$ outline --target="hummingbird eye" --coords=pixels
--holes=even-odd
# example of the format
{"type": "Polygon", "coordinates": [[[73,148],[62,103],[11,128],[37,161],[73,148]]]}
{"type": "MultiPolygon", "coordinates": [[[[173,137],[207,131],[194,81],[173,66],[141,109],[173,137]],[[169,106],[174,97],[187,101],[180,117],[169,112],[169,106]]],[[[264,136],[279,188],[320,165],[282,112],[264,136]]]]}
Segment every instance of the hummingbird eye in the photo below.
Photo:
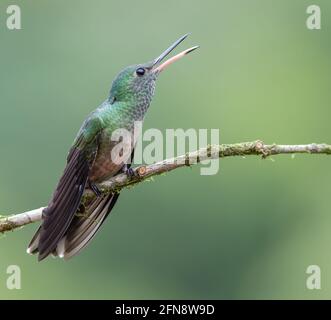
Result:
{"type": "Polygon", "coordinates": [[[143,76],[145,73],[145,69],[140,67],[140,69],[139,67],[136,71],[136,74],[139,76],[143,76]]]}

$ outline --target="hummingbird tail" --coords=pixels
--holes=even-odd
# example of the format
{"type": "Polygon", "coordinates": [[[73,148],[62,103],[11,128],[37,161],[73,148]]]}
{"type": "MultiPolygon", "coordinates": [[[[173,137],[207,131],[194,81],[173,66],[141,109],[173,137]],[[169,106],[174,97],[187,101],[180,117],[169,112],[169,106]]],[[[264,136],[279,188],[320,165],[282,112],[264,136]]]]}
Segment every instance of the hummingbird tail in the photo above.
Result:
{"type": "Polygon", "coordinates": [[[27,253],[30,254],[37,254],[38,252],[38,247],[40,236],[41,227],[40,226],[30,242],[27,249],[27,253]]]}
{"type": "MultiPolygon", "coordinates": [[[[56,247],[51,254],[55,257],[57,256],[66,260],[76,255],[90,242],[109,214],[117,201],[120,193],[114,193],[106,196],[98,197],[86,208],[85,212],[79,214],[74,218],[65,235],[58,243],[56,247]]],[[[29,244],[27,251],[28,254],[38,254],[39,250],[38,247],[40,238],[41,226],[37,231],[29,244]]]]}
{"type": "Polygon", "coordinates": [[[58,244],[56,251],[56,255],[66,260],[76,255],[91,241],[111,211],[118,199],[120,193],[111,194],[95,198],[89,206],[85,209],[84,213],[75,216],[65,235],[58,244]]]}

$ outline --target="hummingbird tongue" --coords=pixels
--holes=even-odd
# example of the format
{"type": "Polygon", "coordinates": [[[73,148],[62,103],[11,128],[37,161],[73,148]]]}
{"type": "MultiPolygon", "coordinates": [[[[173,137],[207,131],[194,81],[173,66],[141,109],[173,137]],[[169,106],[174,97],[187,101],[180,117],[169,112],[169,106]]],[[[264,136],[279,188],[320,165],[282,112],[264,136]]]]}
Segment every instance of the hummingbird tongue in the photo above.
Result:
{"type": "Polygon", "coordinates": [[[154,72],[158,73],[161,72],[171,64],[180,59],[189,53],[199,48],[199,46],[196,46],[192,47],[183,51],[176,55],[170,58],[157,67],[155,69],[154,67],[154,72]]]}
{"type": "Polygon", "coordinates": [[[190,33],[187,33],[177,40],[169,47],[158,57],[154,60],[153,66],[157,65],[158,64],[168,55],[183,41],[186,39],[189,34],[190,33]]]}

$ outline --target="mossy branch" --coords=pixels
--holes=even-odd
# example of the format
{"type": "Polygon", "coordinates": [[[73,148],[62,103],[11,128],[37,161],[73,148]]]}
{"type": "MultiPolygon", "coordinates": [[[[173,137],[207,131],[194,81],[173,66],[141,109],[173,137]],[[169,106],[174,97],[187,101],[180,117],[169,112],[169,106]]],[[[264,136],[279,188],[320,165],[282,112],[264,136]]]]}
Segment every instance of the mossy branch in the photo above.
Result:
{"type": "MultiPolygon", "coordinates": [[[[204,160],[222,158],[226,157],[256,155],[265,158],[272,155],[285,154],[296,154],[300,153],[313,154],[322,154],[331,155],[331,145],[325,144],[288,145],[265,145],[262,141],[258,141],[238,143],[233,144],[210,145],[206,148],[204,148],[173,158],[164,160],[151,165],[146,165],[139,166],[134,169],[135,176],[130,178],[124,173],[115,176],[99,185],[100,190],[104,193],[117,192],[124,188],[141,182],[149,178],[181,167],[194,165],[204,160]]],[[[0,218],[0,232],[7,232],[42,219],[42,208],[30,211],[0,218]]],[[[92,192],[87,190],[84,194],[83,199],[84,202],[89,201],[96,196],[92,192]]]]}

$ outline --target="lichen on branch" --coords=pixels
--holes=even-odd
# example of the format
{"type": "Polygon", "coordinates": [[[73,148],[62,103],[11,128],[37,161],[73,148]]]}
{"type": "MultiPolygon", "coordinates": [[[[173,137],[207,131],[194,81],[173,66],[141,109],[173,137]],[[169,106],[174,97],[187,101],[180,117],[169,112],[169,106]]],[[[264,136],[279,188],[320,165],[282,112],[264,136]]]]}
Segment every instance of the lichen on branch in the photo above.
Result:
{"type": "MultiPolygon", "coordinates": [[[[118,192],[122,189],[137,184],[150,178],[173,170],[181,167],[193,165],[205,160],[229,157],[255,155],[260,156],[264,159],[272,155],[287,154],[318,154],[331,155],[331,145],[327,144],[316,144],[316,143],[301,145],[279,145],[275,144],[269,145],[265,145],[261,140],[232,144],[210,145],[206,147],[174,158],[168,159],[149,165],[142,165],[133,169],[134,175],[130,177],[124,173],[119,174],[102,183],[98,186],[102,193],[118,192]]],[[[41,220],[43,207],[26,212],[4,217],[0,217],[0,232],[5,232],[14,230],[28,224],[41,220]]],[[[83,196],[82,202],[88,202],[96,196],[93,192],[86,190],[83,196]]]]}

